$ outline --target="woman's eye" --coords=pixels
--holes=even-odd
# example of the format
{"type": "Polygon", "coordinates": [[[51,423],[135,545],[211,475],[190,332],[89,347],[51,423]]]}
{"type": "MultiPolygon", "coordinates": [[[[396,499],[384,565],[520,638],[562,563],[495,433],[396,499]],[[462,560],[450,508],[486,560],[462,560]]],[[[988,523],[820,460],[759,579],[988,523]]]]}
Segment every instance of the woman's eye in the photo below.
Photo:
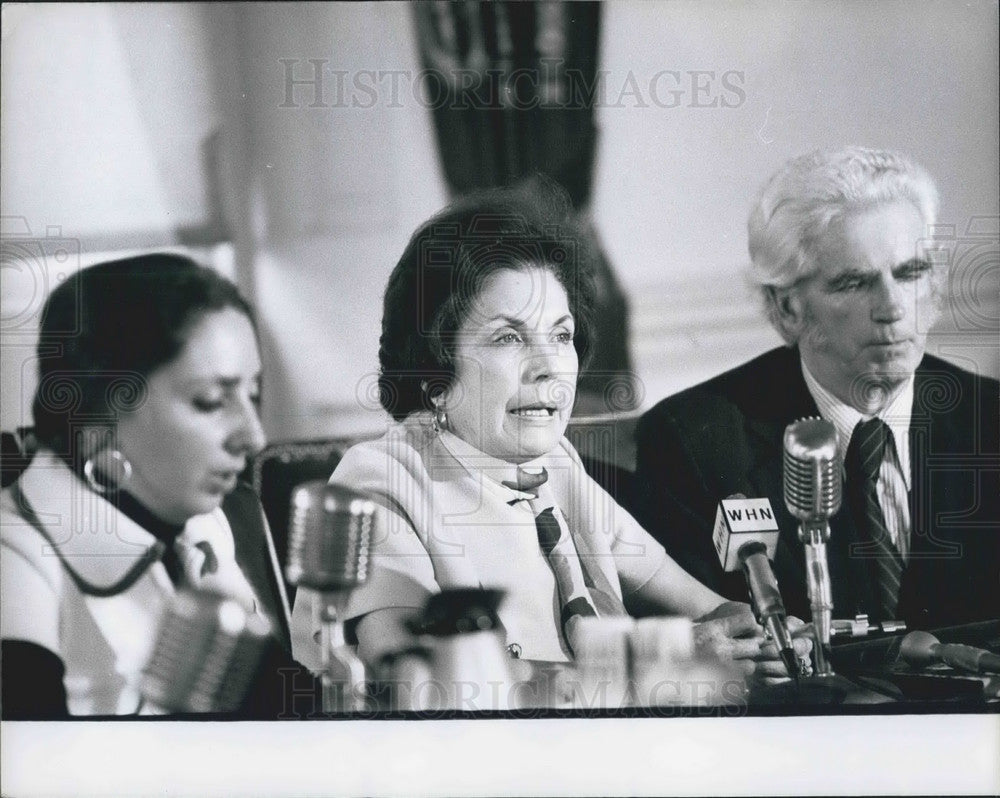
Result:
{"type": "Polygon", "coordinates": [[[555,334],[555,340],[559,343],[571,343],[573,340],[573,334],[568,331],[561,331],[555,334]]]}
{"type": "Polygon", "coordinates": [[[215,399],[195,398],[193,402],[196,409],[203,412],[213,412],[222,408],[224,404],[223,400],[219,399],[215,399]]]}
{"type": "Polygon", "coordinates": [[[518,343],[521,341],[521,337],[515,332],[506,332],[499,335],[495,340],[498,343],[518,343]]]}

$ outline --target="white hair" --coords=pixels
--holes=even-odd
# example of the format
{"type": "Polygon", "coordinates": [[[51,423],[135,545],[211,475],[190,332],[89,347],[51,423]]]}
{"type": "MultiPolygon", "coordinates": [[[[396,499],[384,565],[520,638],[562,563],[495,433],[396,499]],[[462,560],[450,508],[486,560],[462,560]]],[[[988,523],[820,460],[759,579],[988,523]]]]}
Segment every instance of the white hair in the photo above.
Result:
{"type": "Polygon", "coordinates": [[[762,291],[769,321],[788,341],[788,336],[780,323],[775,290],[788,288],[816,271],[815,252],[817,244],[833,222],[852,210],[902,200],[911,201],[927,226],[936,224],[939,194],[929,173],[900,153],[853,146],[836,150],[819,150],[792,159],[768,181],[754,203],[748,219],[748,239],[752,281],[762,291]]]}

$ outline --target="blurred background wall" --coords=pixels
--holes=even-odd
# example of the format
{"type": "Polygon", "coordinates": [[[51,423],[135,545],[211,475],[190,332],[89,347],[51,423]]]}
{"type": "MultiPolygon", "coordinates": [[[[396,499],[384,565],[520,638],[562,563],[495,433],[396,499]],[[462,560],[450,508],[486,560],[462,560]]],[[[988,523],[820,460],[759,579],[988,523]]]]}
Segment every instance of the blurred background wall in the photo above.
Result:
{"type": "MultiPolygon", "coordinates": [[[[2,427],[26,425],[34,383],[34,336],[44,292],[72,269],[111,256],[159,247],[187,251],[234,277],[259,309],[265,341],[265,427],[273,440],[378,429],[383,422],[373,391],[383,286],[412,230],[448,200],[412,7],[407,4],[221,4],[7,5],[3,8],[2,138],[2,427]]],[[[998,34],[995,2],[686,2],[614,2],[601,7],[594,109],[598,144],[588,213],[629,307],[627,346],[636,375],[638,408],[778,344],[744,282],[748,204],[761,182],[788,157],[815,147],[854,143],[903,149],[938,179],[943,204],[937,236],[954,264],[951,298],[929,345],[937,354],[995,377],[1000,371],[1000,264],[998,260],[998,34]]]]}

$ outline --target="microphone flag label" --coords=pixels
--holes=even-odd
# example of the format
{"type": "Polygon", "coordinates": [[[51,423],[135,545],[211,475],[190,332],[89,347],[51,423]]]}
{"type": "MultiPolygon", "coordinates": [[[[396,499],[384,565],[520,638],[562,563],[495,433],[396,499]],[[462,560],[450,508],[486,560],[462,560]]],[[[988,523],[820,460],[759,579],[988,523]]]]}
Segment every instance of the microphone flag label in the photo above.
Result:
{"type": "Polygon", "coordinates": [[[732,498],[723,500],[719,503],[713,535],[713,541],[717,553],[725,571],[734,571],[740,568],[738,553],[741,546],[749,542],[759,541],[766,547],[768,559],[773,559],[777,543],[779,531],[774,512],[768,498],[732,498]]]}

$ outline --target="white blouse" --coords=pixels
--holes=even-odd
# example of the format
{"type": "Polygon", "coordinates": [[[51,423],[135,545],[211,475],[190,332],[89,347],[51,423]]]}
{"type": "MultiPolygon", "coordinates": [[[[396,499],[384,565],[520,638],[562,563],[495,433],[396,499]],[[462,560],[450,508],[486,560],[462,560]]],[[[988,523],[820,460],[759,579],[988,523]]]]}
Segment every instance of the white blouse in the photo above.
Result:
{"type": "MultiPolygon", "coordinates": [[[[66,571],[67,566],[89,585],[104,587],[118,582],[157,542],[156,538],[91,490],[51,451],[40,450],[17,483],[55,547],[31,524],[10,487],[0,495],[0,636],[35,643],[58,654],[66,668],[64,680],[70,715],[127,714],[143,711],[138,681],[151,653],[160,619],[176,590],[161,562],[157,561],[126,591],[108,598],[85,595],[66,571]]],[[[176,544],[185,567],[185,581],[196,587],[219,590],[238,599],[248,611],[258,611],[259,602],[236,562],[232,529],[222,509],[189,519],[176,544]],[[196,542],[208,541],[218,559],[217,572],[201,577],[196,542]]]]}
{"type": "MultiPolygon", "coordinates": [[[[534,517],[526,501],[509,504],[513,492],[499,482],[514,479],[517,466],[485,455],[449,433],[435,434],[419,414],[391,427],[381,438],[350,448],[329,480],[372,496],[378,507],[369,581],[352,592],[346,613],[349,620],[383,608],[422,608],[428,596],[443,589],[465,587],[500,588],[506,596],[498,611],[509,644],[518,644],[525,659],[565,662],[568,658],[561,640],[559,598],[553,574],[539,546],[534,517]]],[[[565,437],[554,451],[525,465],[546,467],[553,495],[568,521],[578,552],[602,570],[621,599],[639,590],[660,568],[666,556],[663,548],[585,472],[581,459],[565,437]]],[[[308,667],[319,668],[318,627],[312,591],[299,589],[292,620],[293,655],[308,667]]]]}

